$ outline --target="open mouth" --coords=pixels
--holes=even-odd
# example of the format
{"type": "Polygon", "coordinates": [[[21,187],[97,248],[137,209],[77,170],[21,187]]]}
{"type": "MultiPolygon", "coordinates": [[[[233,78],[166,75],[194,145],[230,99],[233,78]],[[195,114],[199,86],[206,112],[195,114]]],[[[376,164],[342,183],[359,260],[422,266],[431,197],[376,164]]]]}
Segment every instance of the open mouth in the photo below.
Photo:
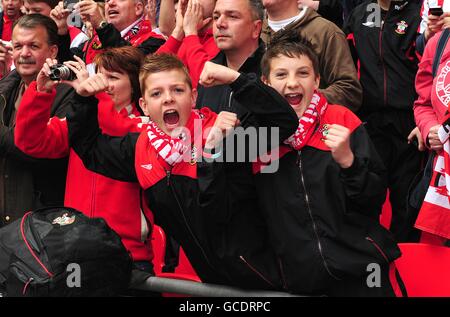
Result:
{"type": "Polygon", "coordinates": [[[109,10],[108,12],[108,16],[111,18],[113,18],[119,15],[119,12],[116,10],[109,10]]]}
{"type": "Polygon", "coordinates": [[[163,116],[163,120],[166,125],[166,126],[170,127],[171,126],[176,126],[178,123],[180,118],[178,112],[175,110],[171,109],[164,112],[163,116]]]}
{"type": "Polygon", "coordinates": [[[298,94],[286,94],[285,97],[289,104],[293,106],[296,106],[300,104],[302,100],[303,96],[303,94],[296,93],[298,94]]]}

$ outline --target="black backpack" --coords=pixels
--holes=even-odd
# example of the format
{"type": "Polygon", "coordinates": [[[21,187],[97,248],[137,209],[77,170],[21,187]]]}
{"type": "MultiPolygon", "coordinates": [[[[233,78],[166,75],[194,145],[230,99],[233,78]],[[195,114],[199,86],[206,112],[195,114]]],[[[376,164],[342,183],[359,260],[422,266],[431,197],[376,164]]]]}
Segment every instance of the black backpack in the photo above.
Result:
{"type": "Polygon", "coordinates": [[[68,207],[51,207],[37,210],[26,214],[20,219],[0,229],[0,292],[7,296],[115,296],[128,287],[130,279],[132,264],[131,257],[123,245],[119,236],[100,218],[89,218],[78,211],[68,207]]]}

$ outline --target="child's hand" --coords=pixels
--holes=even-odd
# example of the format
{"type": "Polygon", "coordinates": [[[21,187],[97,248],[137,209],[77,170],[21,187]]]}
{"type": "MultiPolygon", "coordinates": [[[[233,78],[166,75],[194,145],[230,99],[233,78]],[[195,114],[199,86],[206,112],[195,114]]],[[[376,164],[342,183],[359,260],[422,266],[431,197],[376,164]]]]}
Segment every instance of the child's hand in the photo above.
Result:
{"type": "Polygon", "coordinates": [[[240,75],[240,73],[227,67],[210,62],[206,62],[204,66],[203,70],[200,76],[200,80],[199,82],[202,86],[207,87],[211,87],[219,85],[225,85],[230,84],[236,80],[240,75]]]}
{"type": "Polygon", "coordinates": [[[239,121],[235,113],[222,111],[218,115],[214,124],[209,133],[206,141],[205,148],[210,149],[215,148],[223,138],[229,134],[233,129],[233,128],[239,124],[239,121]]]}
{"type": "Polygon", "coordinates": [[[337,124],[329,125],[328,130],[323,131],[324,137],[324,141],[327,146],[331,149],[332,156],[335,161],[339,164],[341,168],[348,168],[352,165],[354,160],[354,156],[352,151],[350,147],[350,130],[343,126],[337,124]]]}

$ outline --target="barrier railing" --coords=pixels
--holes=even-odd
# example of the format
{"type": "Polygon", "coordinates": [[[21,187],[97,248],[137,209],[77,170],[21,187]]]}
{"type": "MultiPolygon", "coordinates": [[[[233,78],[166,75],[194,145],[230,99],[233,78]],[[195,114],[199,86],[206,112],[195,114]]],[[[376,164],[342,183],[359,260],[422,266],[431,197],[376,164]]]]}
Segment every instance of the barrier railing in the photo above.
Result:
{"type": "Polygon", "coordinates": [[[148,278],[143,282],[133,286],[133,289],[155,292],[166,293],[173,293],[196,297],[299,297],[299,296],[281,292],[253,290],[245,290],[228,286],[182,280],[152,276],[148,278]]]}

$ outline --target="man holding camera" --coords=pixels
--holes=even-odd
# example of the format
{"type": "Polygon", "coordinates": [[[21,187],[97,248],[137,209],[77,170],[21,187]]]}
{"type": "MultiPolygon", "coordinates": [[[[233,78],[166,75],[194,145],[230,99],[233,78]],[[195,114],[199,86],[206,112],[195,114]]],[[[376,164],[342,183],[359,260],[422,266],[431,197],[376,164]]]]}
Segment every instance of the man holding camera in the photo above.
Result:
{"type": "MultiPolygon", "coordinates": [[[[40,14],[31,14],[22,17],[15,24],[12,35],[13,50],[12,56],[16,69],[0,81],[0,227],[20,218],[27,211],[44,206],[63,204],[65,179],[67,164],[67,160],[35,160],[25,155],[14,146],[15,116],[25,90],[37,76],[47,58],[56,58],[58,51],[58,45],[57,26],[53,20],[40,14]]],[[[73,95],[73,89],[66,85],[58,85],[56,98],[49,110],[52,116],[64,117],[69,106],[69,102],[73,95]]]]}

